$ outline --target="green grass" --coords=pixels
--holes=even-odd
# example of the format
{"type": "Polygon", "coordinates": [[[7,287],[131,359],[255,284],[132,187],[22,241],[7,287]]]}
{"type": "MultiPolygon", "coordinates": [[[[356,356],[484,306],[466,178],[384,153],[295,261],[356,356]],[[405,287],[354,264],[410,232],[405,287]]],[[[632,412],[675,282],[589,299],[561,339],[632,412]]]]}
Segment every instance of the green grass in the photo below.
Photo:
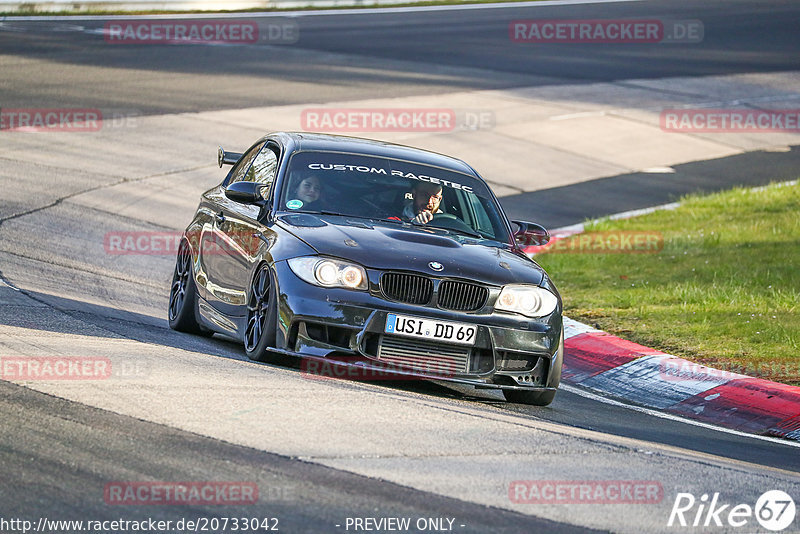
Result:
{"type": "Polygon", "coordinates": [[[262,8],[253,8],[237,10],[143,10],[130,11],[116,10],[100,10],[94,9],[62,11],[37,11],[33,9],[23,9],[11,12],[0,12],[0,16],[63,16],[86,15],[142,15],[165,14],[196,14],[219,13],[240,13],[245,15],[249,13],[264,12],[299,11],[306,10],[339,10],[390,7],[434,6],[449,5],[526,2],[531,1],[542,1],[540,0],[435,0],[415,2],[404,2],[400,0],[395,4],[375,4],[368,0],[363,0],[361,4],[350,6],[338,6],[322,7],[316,6],[273,8],[266,7],[262,8]]]}
{"type": "Polygon", "coordinates": [[[543,253],[535,258],[550,274],[562,294],[566,315],[638,343],[714,367],[800,386],[800,208],[800,185],[782,186],[774,184],[760,191],[737,189],[707,196],[685,197],[678,209],[661,211],[624,221],[601,221],[587,231],[654,231],[663,233],[664,245],[660,252],[643,254],[601,253],[543,253]]]}

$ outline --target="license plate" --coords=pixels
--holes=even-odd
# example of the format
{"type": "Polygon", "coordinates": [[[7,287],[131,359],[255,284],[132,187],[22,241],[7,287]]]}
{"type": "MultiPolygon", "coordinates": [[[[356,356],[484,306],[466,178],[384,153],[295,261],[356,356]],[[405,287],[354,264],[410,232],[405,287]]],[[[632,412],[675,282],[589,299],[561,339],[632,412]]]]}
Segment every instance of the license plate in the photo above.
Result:
{"type": "Polygon", "coordinates": [[[393,314],[387,314],[385,333],[399,335],[449,343],[474,346],[478,327],[470,324],[419,318],[393,314]]]}

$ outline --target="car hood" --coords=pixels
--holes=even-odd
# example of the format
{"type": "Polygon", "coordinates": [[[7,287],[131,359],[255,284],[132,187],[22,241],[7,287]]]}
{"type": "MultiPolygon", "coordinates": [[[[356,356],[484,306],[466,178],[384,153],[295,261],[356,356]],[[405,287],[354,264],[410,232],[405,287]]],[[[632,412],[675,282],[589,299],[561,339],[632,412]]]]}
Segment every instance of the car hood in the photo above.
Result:
{"type": "Polygon", "coordinates": [[[511,283],[541,284],[545,273],[536,263],[524,256],[518,255],[492,241],[477,239],[462,235],[450,234],[443,230],[347,217],[296,213],[279,217],[278,224],[284,229],[309,245],[319,253],[353,261],[371,269],[415,271],[435,276],[464,278],[498,286],[511,283]],[[444,267],[438,272],[429,266],[433,261],[444,267]]]}

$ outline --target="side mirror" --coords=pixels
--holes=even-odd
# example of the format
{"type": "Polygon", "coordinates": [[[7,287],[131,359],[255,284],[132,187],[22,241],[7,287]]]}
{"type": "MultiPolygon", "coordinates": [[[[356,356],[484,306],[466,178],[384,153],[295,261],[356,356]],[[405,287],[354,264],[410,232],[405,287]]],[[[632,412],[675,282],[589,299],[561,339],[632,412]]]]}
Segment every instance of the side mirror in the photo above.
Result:
{"type": "Polygon", "coordinates": [[[542,226],[535,223],[520,221],[511,221],[520,227],[513,235],[516,243],[520,246],[542,246],[547,244],[550,240],[550,233],[542,226]]]}
{"type": "Polygon", "coordinates": [[[256,182],[242,182],[231,183],[225,190],[225,196],[232,201],[239,203],[251,205],[262,205],[265,201],[262,195],[261,191],[266,185],[256,182]]]}

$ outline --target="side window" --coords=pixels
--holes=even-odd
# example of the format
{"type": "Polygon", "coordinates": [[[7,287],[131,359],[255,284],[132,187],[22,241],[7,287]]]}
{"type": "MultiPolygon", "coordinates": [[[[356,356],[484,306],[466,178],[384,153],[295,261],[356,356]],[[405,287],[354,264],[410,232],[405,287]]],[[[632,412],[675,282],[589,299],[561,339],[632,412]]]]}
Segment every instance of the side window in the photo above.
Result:
{"type": "Polygon", "coordinates": [[[242,181],[247,181],[244,174],[250,170],[252,161],[263,147],[265,142],[254,147],[244,155],[237,165],[233,172],[230,182],[231,183],[242,181]]]}
{"type": "Polygon", "coordinates": [[[485,208],[477,195],[471,194],[467,194],[466,197],[469,203],[471,204],[475,219],[474,227],[485,235],[493,237],[495,236],[495,230],[487,213],[485,208]]]}
{"type": "Polygon", "coordinates": [[[245,177],[245,181],[259,182],[267,186],[271,186],[277,172],[277,167],[278,159],[276,154],[270,147],[266,147],[256,156],[250,169],[245,177]]]}

